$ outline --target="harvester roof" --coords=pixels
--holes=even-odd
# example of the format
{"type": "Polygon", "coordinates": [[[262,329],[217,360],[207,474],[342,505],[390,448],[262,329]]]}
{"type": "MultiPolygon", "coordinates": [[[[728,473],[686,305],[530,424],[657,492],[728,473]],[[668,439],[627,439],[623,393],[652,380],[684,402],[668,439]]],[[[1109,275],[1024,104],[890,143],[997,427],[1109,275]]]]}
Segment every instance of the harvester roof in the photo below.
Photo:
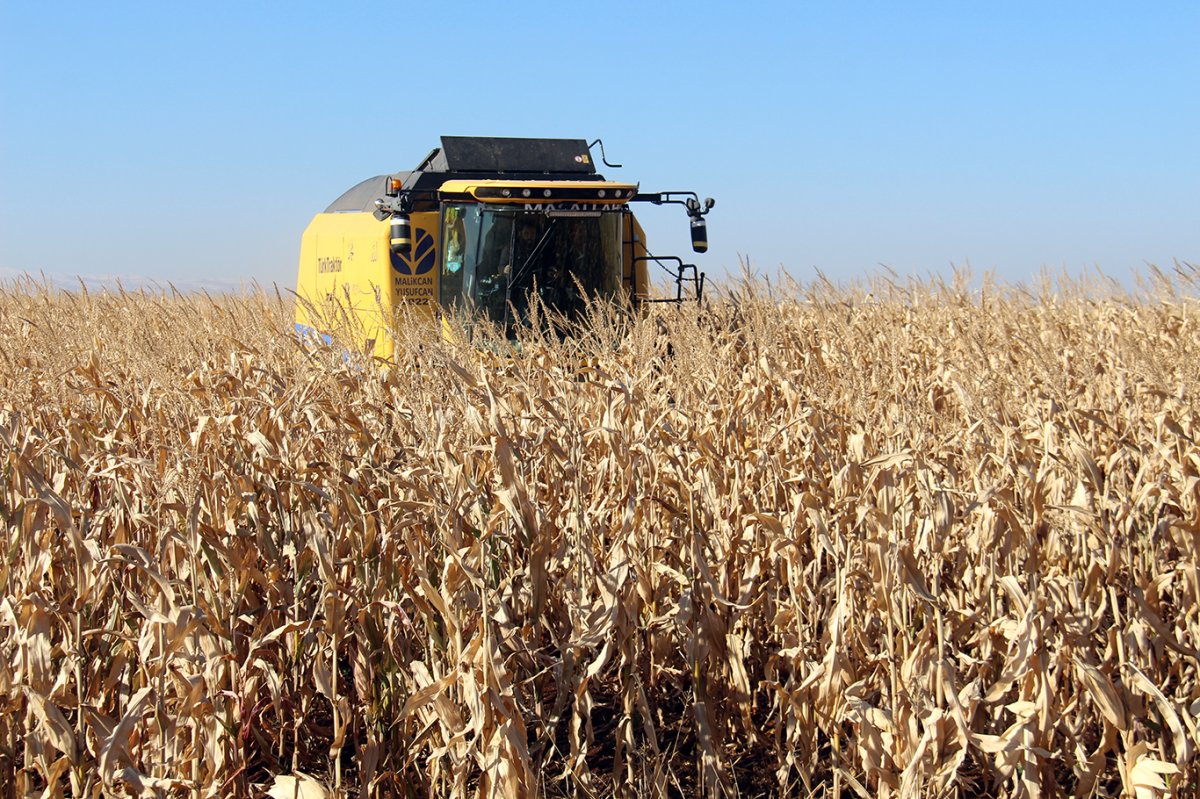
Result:
{"type": "Polygon", "coordinates": [[[596,174],[586,141],[582,139],[552,139],[442,136],[441,141],[442,146],[432,151],[417,169],[423,172],[454,173],[494,173],[501,175],[525,175],[570,174],[574,176],[596,174]]]}
{"type": "Polygon", "coordinates": [[[582,139],[552,139],[442,136],[440,147],[431,151],[415,170],[372,177],[352,187],[326,209],[326,213],[374,211],[377,198],[384,197],[387,179],[394,178],[401,180],[401,191],[409,193],[416,209],[423,204],[436,201],[436,194],[447,181],[470,181],[474,184],[484,181],[603,181],[603,176],[597,174],[586,141],[582,139]]]}

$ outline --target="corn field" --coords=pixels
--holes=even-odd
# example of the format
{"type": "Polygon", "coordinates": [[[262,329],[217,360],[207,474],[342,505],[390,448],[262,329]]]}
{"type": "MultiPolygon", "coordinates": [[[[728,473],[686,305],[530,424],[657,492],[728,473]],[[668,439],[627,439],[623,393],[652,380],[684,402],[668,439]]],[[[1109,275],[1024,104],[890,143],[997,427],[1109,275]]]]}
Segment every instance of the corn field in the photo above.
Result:
{"type": "Polygon", "coordinates": [[[528,332],[517,347],[402,325],[396,361],[378,365],[296,340],[289,296],[63,291],[25,282],[0,290],[0,796],[327,797],[1152,797],[1200,795],[1200,325],[1196,269],[1183,264],[1136,290],[1059,280],[1033,289],[965,281],[875,281],[856,286],[732,281],[703,307],[661,308],[635,319],[598,304],[580,336],[528,332]]]}

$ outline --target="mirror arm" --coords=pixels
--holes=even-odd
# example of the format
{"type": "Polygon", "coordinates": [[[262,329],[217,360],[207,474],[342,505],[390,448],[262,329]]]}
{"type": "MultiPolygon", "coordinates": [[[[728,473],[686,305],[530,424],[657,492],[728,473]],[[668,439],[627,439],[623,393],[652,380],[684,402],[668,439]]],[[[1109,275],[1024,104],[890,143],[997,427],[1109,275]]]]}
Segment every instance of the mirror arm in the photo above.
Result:
{"type": "Polygon", "coordinates": [[[687,210],[689,217],[698,218],[708,214],[715,205],[715,200],[707,198],[702,202],[697,194],[691,191],[667,191],[669,192],[645,193],[640,192],[631,198],[631,202],[649,202],[656,205],[673,204],[683,205],[687,210]]]}

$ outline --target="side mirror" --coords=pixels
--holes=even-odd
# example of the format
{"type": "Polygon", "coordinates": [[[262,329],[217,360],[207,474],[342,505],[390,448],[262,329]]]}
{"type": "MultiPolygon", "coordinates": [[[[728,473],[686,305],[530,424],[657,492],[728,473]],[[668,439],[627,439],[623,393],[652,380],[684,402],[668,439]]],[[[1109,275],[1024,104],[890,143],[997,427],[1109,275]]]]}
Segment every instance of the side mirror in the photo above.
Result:
{"type": "Polygon", "coordinates": [[[694,217],[691,221],[691,237],[693,250],[698,253],[703,253],[707,251],[708,247],[706,221],[701,217],[694,217]]]}
{"type": "Polygon", "coordinates": [[[398,255],[407,254],[411,249],[412,242],[411,225],[409,215],[402,213],[398,213],[391,216],[390,233],[390,245],[392,252],[398,255]]]}

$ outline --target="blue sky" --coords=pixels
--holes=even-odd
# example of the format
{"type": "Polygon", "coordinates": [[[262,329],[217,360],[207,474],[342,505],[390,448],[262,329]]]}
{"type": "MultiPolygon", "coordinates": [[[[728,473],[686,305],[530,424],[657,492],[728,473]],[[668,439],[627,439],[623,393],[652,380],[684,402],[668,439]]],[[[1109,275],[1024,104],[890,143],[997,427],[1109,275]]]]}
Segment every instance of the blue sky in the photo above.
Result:
{"type": "MultiPolygon", "coordinates": [[[[607,175],[640,182],[644,190],[691,189],[718,199],[709,220],[710,252],[696,261],[710,273],[737,272],[740,257],[768,275],[781,266],[803,281],[820,271],[837,281],[868,277],[886,265],[903,274],[949,273],[952,263],[1026,282],[1045,268],[1075,272],[1094,267],[1123,280],[1146,263],[1200,262],[1200,3],[589,3],[374,3],[345,8],[333,3],[41,4],[0,3],[0,277],[21,270],[228,285],[247,279],[293,286],[300,234],[312,215],[365,176],[411,168],[445,135],[603,137],[610,159],[626,166],[607,175]]],[[[686,217],[674,206],[642,213],[655,252],[689,253],[686,217]]]]}

